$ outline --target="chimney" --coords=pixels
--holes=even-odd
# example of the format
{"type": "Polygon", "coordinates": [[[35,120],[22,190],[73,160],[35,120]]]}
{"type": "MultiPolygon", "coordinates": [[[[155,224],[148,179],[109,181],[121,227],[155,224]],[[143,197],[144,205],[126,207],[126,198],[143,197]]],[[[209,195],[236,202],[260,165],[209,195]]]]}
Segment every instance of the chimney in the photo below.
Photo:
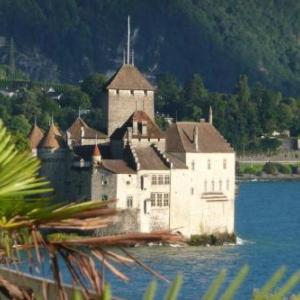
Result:
{"type": "Polygon", "coordinates": [[[137,135],[138,133],[138,124],[137,120],[133,119],[133,135],[137,135]]]}
{"type": "Polygon", "coordinates": [[[147,134],[147,121],[143,120],[142,123],[142,136],[147,136],[148,132],[147,134]]]}
{"type": "Polygon", "coordinates": [[[198,145],[199,141],[198,127],[197,124],[194,128],[193,137],[193,142],[195,146],[195,150],[198,151],[199,149],[199,143],[198,145]]]}
{"type": "Polygon", "coordinates": [[[132,139],[132,131],[133,131],[132,127],[127,127],[127,131],[128,141],[130,142],[132,139]]]}
{"type": "Polygon", "coordinates": [[[81,128],[81,142],[80,140],[81,146],[83,144],[82,141],[84,138],[85,134],[85,130],[83,126],[81,128]]]}
{"type": "Polygon", "coordinates": [[[212,126],[213,122],[213,113],[211,105],[209,108],[209,122],[212,126]]]}
{"type": "Polygon", "coordinates": [[[66,134],[67,142],[67,144],[71,149],[72,145],[71,135],[69,131],[67,131],[66,134]]]}

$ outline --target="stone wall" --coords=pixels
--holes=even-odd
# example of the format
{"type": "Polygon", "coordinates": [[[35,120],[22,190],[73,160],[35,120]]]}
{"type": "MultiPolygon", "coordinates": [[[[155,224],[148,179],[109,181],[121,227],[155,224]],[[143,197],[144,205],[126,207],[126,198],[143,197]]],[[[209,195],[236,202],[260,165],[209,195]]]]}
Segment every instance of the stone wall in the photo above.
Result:
{"type": "Polygon", "coordinates": [[[55,191],[55,201],[65,201],[67,196],[66,180],[68,176],[69,160],[69,152],[65,149],[55,149],[57,150],[49,149],[38,149],[38,157],[41,161],[41,167],[39,173],[40,176],[45,178],[50,181],[51,185],[55,191]]]}
{"type": "Polygon", "coordinates": [[[109,137],[113,133],[115,129],[122,126],[135,111],[139,110],[143,111],[147,113],[151,119],[154,119],[154,95],[153,91],[147,91],[147,92],[135,90],[132,95],[131,90],[119,90],[119,91],[110,89],[108,92],[108,96],[106,100],[108,103],[104,104],[105,110],[105,119],[107,123],[107,132],[109,137]]]}
{"type": "Polygon", "coordinates": [[[294,151],[286,151],[273,155],[260,154],[254,155],[250,155],[238,156],[237,159],[238,162],[247,163],[260,163],[273,162],[294,163],[300,163],[300,150],[296,150],[294,151]]]}

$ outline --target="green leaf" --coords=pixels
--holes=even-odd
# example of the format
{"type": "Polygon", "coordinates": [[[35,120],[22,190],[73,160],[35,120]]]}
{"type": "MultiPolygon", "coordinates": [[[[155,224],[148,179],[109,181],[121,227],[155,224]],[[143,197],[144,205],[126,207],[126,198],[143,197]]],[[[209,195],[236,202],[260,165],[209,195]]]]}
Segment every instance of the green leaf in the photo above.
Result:
{"type": "Polygon", "coordinates": [[[183,279],[182,275],[178,274],[177,275],[171,286],[168,291],[167,296],[166,294],[165,300],[176,300],[180,289],[183,281],[183,279]]]}
{"type": "Polygon", "coordinates": [[[215,278],[210,287],[206,293],[203,297],[203,300],[211,300],[215,299],[216,296],[218,292],[226,277],[226,270],[224,269],[222,270],[221,270],[216,278],[215,278]]]}
{"type": "Polygon", "coordinates": [[[220,299],[223,300],[228,300],[233,299],[233,297],[236,292],[242,283],[245,279],[249,271],[249,267],[247,265],[243,267],[242,268],[238,274],[231,283],[224,293],[220,299]]]}
{"type": "Polygon", "coordinates": [[[157,287],[157,283],[154,281],[152,281],[148,287],[145,294],[143,299],[146,300],[152,300],[154,299],[157,287]]]}

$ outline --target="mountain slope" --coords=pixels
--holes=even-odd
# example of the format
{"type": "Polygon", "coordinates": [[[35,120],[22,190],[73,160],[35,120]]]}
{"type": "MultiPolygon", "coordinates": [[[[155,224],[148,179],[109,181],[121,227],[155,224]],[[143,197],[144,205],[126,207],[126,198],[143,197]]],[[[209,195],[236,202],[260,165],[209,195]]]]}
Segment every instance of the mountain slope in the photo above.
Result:
{"type": "MultiPolygon", "coordinates": [[[[122,61],[122,54],[126,38],[126,18],[129,13],[132,17],[133,37],[136,64],[144,71],[152,75],[167,72],[173,73],[182,81],[194,73],[201,73],[208,88],[214,91],[231,91],[239,75],[243,73],[247,74],[251,82],[259,81],[274,89],[279,89],[289,95],[300,94],[300,2],[289,0],[282,1],[236,0],[172,0],[159,1],[133,0],[95,0],[91,1],[79,0],[1,0],[0,5],[0,35],[8,38],[13,37],[18,51],[16,57],[17,65],[37,79],[58,79],[64,81],[75,82],[93,72],[108,72],[116,68],[122,61]]],[[[0,52],[3,62],[7,61],[7,48],[1,47],[0,52]]]]}

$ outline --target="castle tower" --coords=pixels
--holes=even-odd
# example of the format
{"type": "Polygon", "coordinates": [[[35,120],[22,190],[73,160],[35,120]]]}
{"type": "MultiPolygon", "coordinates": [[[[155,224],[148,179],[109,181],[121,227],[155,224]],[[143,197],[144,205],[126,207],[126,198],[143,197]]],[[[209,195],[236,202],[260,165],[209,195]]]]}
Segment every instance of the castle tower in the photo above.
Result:
{"type": "Polygon", "coordinates": [[[142,74],[138,70],[136,67],[130,64],[123,64],[121,67],[111,79],[108,83],[107,88],[108,93],[104,109],[105,114],[106,128],[109,137],[115,130],[123,125],[134,112],[139,111],[144,111],[154,121],[154,88],[142,74]]]}
{"type": "Polygon", "coordinates": [[[29,143],[32,153],[33,156],[37,156],[37,149],[39,144],[43,138],[43,136],[44,136],[42,131],[36,123],[35,121],[34,125],[33,125],[28,137],[29,141],[29,143]]]}
{"type": "Polygon", "coordinates": [[[58,128],[52,122],[48,130],[40,142],[38,146],[37,156],[42,162],[40,171],[40,175],[47,178],[50,182],[55,191],[55,200],[57,201],[66,200],[66,183],[67,175],[68,161],[67,150],[65,142],[58,128]]]}
{"type": "Polygon", "coordinates": [[[126,54],[124,57],[123,65],[117,71],[108,82],[106,86],[107,92],[106,100],[103,107],[105,127],[109,137],[118,128],[122,126],[135,111],[145,111],[149,117],[154,121],[154,87],[149,82],[134,65],[134,57],[129,54],[133,53],[130,48],[130,19],[128,16],[127,58],[125,61],[126,54]]]}

